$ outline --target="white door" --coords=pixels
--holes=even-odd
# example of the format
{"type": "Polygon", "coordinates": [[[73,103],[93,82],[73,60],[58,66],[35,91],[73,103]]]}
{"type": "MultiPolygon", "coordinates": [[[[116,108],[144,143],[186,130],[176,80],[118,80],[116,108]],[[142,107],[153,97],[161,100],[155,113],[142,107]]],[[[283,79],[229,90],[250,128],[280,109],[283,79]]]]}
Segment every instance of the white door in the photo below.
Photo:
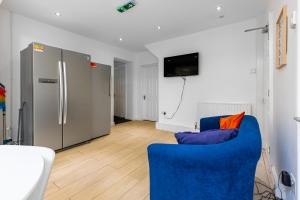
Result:
{"type": "Polygon", "coordinates": [[[141,67],[140,75],[141,79],[140,86],[140,98],[142,102],[142,116],[143,120],[156,121],[158,120],[158,66],[157,64],[154,64],[150,65],[146,65],[141,67]]]}
{"type": "Polygon", "coordinates": [[[126,82],[125,69],[125,65],[126,64],[122,63],[115,62],[114,71],[114,114],[115,116],[125,118],[126,114],[126,82]]]}

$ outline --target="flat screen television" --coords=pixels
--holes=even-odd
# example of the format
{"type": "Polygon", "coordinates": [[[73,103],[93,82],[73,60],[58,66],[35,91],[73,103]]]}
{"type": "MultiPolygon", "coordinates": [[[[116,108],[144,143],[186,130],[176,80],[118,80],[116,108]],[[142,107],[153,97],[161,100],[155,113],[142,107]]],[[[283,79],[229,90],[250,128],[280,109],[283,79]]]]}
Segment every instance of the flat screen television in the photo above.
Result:
{"type": "Polygon", "coordinates": [[[194,76],[199,74],[199,53],[193,53],[191,54],[181,55],[177,56],[169,57],[164,58],[164,77],[173,77],[190,76],[194,76]]]}

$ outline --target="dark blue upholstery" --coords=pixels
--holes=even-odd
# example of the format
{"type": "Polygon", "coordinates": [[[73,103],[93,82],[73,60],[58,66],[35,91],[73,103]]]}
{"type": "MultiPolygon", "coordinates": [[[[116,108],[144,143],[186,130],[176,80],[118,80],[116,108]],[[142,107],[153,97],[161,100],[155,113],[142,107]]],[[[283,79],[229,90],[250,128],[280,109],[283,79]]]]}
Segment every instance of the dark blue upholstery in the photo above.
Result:
{"type": "MultiPolygon", "coordinates": [[[[259,127],[256,119],[252,116],[245,116],[241,123],[239,133],[237,137],[224,143],[211,145],[155,144],[151,144],[148,148],[148,156],[150,168],[150,199],[153,200],[253,200],[253,194],[256,166],[261,154],[261,139],[259,127]]],[[[206,130],[219,128],[219,117],[203,118],[200,122],[201,130],[206,130]]]]}

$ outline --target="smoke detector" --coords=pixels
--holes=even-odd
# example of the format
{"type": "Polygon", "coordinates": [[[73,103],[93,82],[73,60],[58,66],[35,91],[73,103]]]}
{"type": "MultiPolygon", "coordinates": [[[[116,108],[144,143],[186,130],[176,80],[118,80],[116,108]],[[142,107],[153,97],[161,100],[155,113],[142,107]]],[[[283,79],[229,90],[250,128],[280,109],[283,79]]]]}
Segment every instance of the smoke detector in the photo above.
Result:
{"type": "Polygon", "coordinates": [[[121,13],[123,13],[136,6],[136,4],[135,0],[132,0],[128,1],[128,2],[117,7],[117,11],[121,13]]]}

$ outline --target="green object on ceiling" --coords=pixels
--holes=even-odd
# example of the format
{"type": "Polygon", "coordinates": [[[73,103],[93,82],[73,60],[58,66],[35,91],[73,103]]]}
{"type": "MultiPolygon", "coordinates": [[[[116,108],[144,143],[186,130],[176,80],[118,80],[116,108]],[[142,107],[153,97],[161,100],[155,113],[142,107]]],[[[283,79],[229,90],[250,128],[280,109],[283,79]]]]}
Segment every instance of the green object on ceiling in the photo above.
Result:
{"type": "Polygon", "coordinates": [[[136,6],[136,2],[134,1],[129,1],[129,2],[123,5],[117,7],[117,11],[121,13],[123,13],[136,6]]]}

